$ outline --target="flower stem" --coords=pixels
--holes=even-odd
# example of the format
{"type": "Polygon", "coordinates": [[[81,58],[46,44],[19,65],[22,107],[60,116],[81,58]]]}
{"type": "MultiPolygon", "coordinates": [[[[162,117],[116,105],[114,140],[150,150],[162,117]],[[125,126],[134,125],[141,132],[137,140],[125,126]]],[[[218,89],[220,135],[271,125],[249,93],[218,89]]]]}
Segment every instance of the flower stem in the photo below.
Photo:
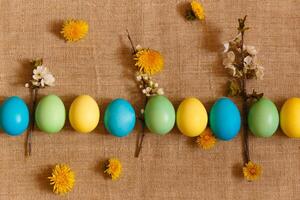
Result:
{"type": "MultiPolygon", "coordinates": [[[[249,144],[248,125],[247,121],[248,113],[248,97],[246,84],[247,80],[245,73],[242,77],[241,83],[243,104],[243,132],[244,160],[245,164],[246,164],[250,161],[249,144]]],[[[239,26],[238,30],[240,31],[241,35],[241,64],[243,68],[244,66],[244,35],[245,31],[249,28],[245,27],[245,23],[247,16],[247,14],[243,19],[239,19],[239,26]]]]}
{"type": "MultiPolygon", "coordinates": [[[[141,122],[142,128],[141,132],[138,133],[137,140],[136,144],[135,157],[139,157],[139,155],[141,151],[145,135],[145,124],[144,115],[145,114],[141,113],[141,116],[137,119],[141,122]]],[[[126,29],[128,39],[129,39],[133,52],[134,55],[135,53],[136,55],[137,51],[134,45],[130,35],[128,29],[126,29]]],[[[147,96],[146,95],[143,108],[145,108],[146,104],[147,104],[148,100],[147,96]]],[[[143,80],[143,87],[145,86],[145,82],[143,80]]]]}
{"type": "Polygon", "coordinates": [[[30,128],[29,131],[27,135],[26,146],[26,154],[27,156],[31,156],[32,148],[32,134],[34,130],[35,122],[35,111],[37,98],[38,92],[38,88],[33,88],[31,94],[31,103],[32,101],[31,108],[30,124],[30,128]]]}
{"type": "MultiPolygon", "coordinates": [[[[145,123],[144,114],[141,114],[141,117],[137,119],[141,120],[140,121],[142,126],[142,130],[141,131],[138,135],[136,146],[135,156],[136,158],[140,156],[139,155],[141,151],[145,135],[145,127],[146,127],[145,123]]],[[[148,99],[146,96],[145,101],[143,108],[145,108],[146,105],[148,101],[148,99]]]]}
{"type": "Polygon", "coordinates": [[[126,29],[127,35],[128,38],[131,44],[132,50],[133,50],[133,54],[136,54],[137,52],[137,51],[134,45],[130,35],[128,29],[126,29]]]}
{"type": "Polygon", "coordinates": [[[248,102],[246,84],[246,80],[244,77],[242,80],[243,89],[242,89],[244,94],[242,98],[243,98],[243,136],[244,156],[244,160],[245,164],[249,162],[250,160],[249,148],[249,144],[248,125],[247,119],[248,115],[248,102]]]}

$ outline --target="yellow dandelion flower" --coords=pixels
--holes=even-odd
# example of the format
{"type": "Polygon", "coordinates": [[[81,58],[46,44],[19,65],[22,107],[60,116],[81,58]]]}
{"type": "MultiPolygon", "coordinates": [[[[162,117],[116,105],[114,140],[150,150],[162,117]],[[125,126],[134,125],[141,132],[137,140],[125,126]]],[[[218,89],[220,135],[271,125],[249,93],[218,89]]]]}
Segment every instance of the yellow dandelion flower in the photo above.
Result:
{"type": "Polygon", "coordinates": [[[135,55],[134,61],[135,59],[136,61],[135,67],[136,66],[137,66],[141,72],[151,75],[152,75],[159,72],[163,69],[164,65],[164,60],[162,55],[157,51],[149,49],[140,49],[135,55]]]}
{"type": "Polygon", "coordinates": [[[261,176],[262,170],[261,166],[252,162],[253,161],[249,161],[243,168],[243,170],[244,178],[249,181],[253,181],[258,179],[261,176]]]}
{"type": "Polygon", "coordinates": [[[53,169],[51,177],[47,177],[50,179],[50,185],[53,185],[53,192],[57,194],[61,194],[62,195],[67,193],[71,191],[74,185],[75,181],[75,175],[68,165],[64,164],[57,164],[53,169]]]}
{"type": "Polygon", "coordinates": [[[196,17],[200,20],[204,20],[205,18],[205,14],[203,5],[199,2],[195,0],[193,0],[191,3],[191,5],[192,11],[195,16],[196,17]]]}
{"type": "Polygon", "coordinates": [[[196,141],[199,146],[200,147],[206,150],[213,148],[216,142],[216,139],[212,133],[210,128],[206,128],[204,132],[199,136],[198,136],[196,141]]]}
{"type": "Polygon", "coordinates": [[[107,169],[103,172],[106,173],[113,179],[111,180],[117,180],[119,177],[122,171],[122,167],[121,163],[118,159],[114,158],[112,158],[108,160],[108,164],[105,166],[106,168],[107,169]]]}
{"type": "Polygon", "coordinates": [[[63,25],[63,27],[61,33],[67,42],[74,42],[84,38],[87,34],[88,32],[89,26],[87,22],[82,20],[66,20],[63,25]]]}

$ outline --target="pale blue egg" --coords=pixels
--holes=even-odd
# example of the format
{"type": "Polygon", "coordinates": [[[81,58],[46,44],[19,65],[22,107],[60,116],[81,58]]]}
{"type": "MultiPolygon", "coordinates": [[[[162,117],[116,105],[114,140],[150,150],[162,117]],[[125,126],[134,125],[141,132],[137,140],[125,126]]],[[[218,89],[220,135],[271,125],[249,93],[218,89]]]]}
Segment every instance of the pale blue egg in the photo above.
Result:
{"type": "Polygon", "coordinates": [[[16,136],[20,135],[27,129],[29,122],[29,111],[27,106],[25,102],[21,98],[16,96],[12,96],[12,97],[7,98],[3,103],[0,110],[0,126],[4,132],[11,136],[16,136]]]}
{"type": "Polygon", "coordinates": [[[218,139],[223,140],[230,140],[234,138],[239,133],[241,126],[241,119],[240,112],[234,102],[228,98],[224,97],[217,100],[212,107],[212,108],[209,115],[209,120],[211,129],[213,133],[218,139]]]}

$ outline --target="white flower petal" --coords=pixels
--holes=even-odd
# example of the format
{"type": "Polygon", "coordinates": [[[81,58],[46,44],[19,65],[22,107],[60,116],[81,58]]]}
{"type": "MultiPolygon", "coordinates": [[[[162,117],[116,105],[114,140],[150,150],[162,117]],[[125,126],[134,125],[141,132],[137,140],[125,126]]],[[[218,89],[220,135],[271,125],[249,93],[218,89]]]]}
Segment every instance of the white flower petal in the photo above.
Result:
{"type": "Polygon", "coordinates": [[[146,92],[150,92],[151,90],[150,86],[149,88],[148,86],[146,89],[146,92]]]}
{"type": "Polygon", "coordinates": [[[41,79],[40,83],[41,85],[41,87],[45,87],[44,79],[41,79]]]}
{"type": "Polygon", "coordinates": [[[52,74],[48,73],[46,74],[45,74],[44,78],[42,80],[44,81],[45,85],[52,86],[54,85],[55,79],[55,78],[52,74]]]}
{"type": "Polygon", "coordinates": [[[164,93],[163,88],[159,88],[157,91],[158,96],[159,95],[163,95],[164,93]]]}
{"type": "Polygon", "coordinates": [[[233,51],[229,51],[227,54],[227,58],[232,62],[236,61],[235,60],[235,55],[233,51]]]}
{"type": "Polygon", "coordinates": [[[246,48],[247,52],[251,55],[256,55],[257,54],[257,50],[256,49],[254,46],[247,46],[246,48]]]}
{"type": "Polygon", "coordinates": [[[248,65],[252,62],[252,57],[250,56],[248,56],[244,58],[244,62],[247,66],[248,65]]]}
{"type": "Polygon", "coordinates": [[[224,49],[223,53],[224,53],[228,52],[229,48],[229,42],[225,42],[224,44],[223,42],[224,49]]]}
{"type": "Polygon", "coordinates": [[[34,80],[39,81],[42,77],[38,74],[34,74],[32,77],[34,80]]]}
{"type": "Polygon", "coordinates": [[[141,81],[142,78],[141,75],[138,75],[136,78],[137,81],[141,81]]]}
{"type": "Polygon", "coordinates": [[[138,51],[142,49],[142,46],[138,44],[136,47],[137,52],[138,51]]]}
{"type": "Polygon", "coordinates": [[[40,82],[36,81],[31,81],[32,85],[39,87],[40,86],[40,82]]]}
{"type": "Polygon", "coordinates": [[[236,69],[234,65],[230,64],[228,65],[226,65],[225,68],[230,70],[232,76],[236,76],[236,69]]]}
{"type": "Polygon", "coordinates": [[[255,72],[256,78],[260,80],[262,80],[264,76],[264,67],[263,67],[259,65],[256,66],[257,68],[255,72]]]}
{"type": "Polygon", "coordinates": [[[232,63],[230,59],[228,58],[224,58],[223,60],[223,64],[224,66],[231,65],[232,65],[232,63]]]}

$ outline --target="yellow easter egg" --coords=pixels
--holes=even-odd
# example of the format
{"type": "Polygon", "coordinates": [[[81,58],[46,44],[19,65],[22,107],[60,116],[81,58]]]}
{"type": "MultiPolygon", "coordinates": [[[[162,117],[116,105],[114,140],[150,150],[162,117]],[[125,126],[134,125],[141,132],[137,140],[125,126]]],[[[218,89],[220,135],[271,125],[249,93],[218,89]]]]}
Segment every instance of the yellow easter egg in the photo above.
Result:
{"type": "Polygon", "coordinates": [[[80,95],[73,101],[70,107],[69,114],[69,120],[72,127],[77,131],[81,133],[88,133],[92,131],[96,128],[100,118],[100,113],[99,108],[97,103],[91,96],[87,95],[80,95]]]}
{"type": "Polygon", "coordinates": [[[291,98],[286,101],[285,102],[282,107],[280,113],[280,124],[281,128],[285,134],[289,137],[295,138],[299,138],[300,136],[300,98],[291,98]]]}
{"type": "Polygon", "coordinates": [[[208,119],[207,111],[206,110],[204,106],[198,99],[194,98],[187,98],[181,102],[177,110],[176,119],[177,126],[181,133],[189,137],[195,137],[201,134],[205,129],[207,125],[208,119]]]}

